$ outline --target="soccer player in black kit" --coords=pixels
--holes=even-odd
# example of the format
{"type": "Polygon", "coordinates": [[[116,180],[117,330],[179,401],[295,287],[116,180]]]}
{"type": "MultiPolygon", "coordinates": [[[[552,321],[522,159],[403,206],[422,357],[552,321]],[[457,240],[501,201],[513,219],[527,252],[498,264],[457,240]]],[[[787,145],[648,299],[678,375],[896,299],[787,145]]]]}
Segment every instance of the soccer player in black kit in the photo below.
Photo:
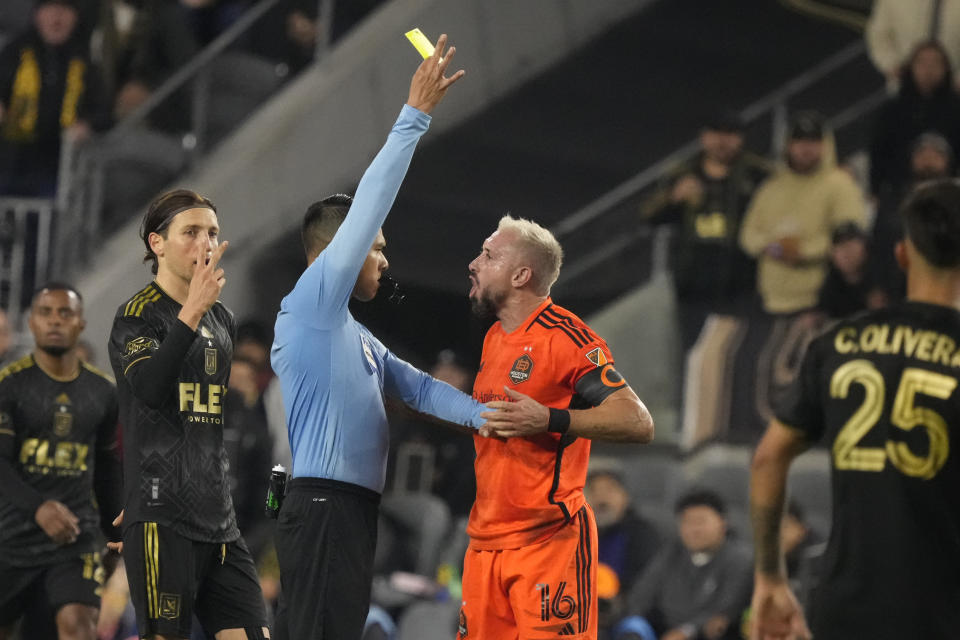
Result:
{"type": "Polygon", "coordinates": [[[99,553],[103,548],[101,529],[112,539],[117,535],[109,523],[120,506],[120,467],[117,437],[117,394],[113,383],[106,375],[79,359],[74,348],[84,326],[82,297],[71,285],[50,282],[34,294],[28,323],[35,340],[34,352],[0,370],[0,638],[8,639],[12,624],[26,611],[22,636],[31,639],[45,636],[51,622],[39,619],[53,611],[59,638],[94,640],[104,574],[99,553]]]}
{"type": "Polygon", "coordinates": [[[960,426],[960,181],[944,180],[921,184],[901,207],[906,237],[896,248],[896,258],[907,275],[907,299],[889,308],[848,317],[811,343],[793,387],[758,446],[752,467],[751,504],[756,555],[752,637],[764,640],[810,636],[804,617],[787,583],[779,540],[787,474],[792,459],[810,444],[824,438],[831,448],[833,510],[832,529],[809,614],[813,635],[817,640],[952,639],[960,635],[960,459],[950,445],[960,426]]]}
{"type": "Polygon", "coordinates": [[[123,515],[123,554],[141,638],[188,638],[194,614],[206,631],[220,640],[268,638],[265,607],[252,558],[238,530],[225,469],[226,457],[223,445],[223,401],[230,372],[236,324],[231,312],[217,300],[226,279],[217,264],[228,244],[218,242],[219,229],[215,207],[209,200],[189,190],[176,190],[158,197],[146,211],[140,233],[156,278],[118,308],[109,343],[109,356],[117,379],[124,452],[125,507],[123,515]]]}

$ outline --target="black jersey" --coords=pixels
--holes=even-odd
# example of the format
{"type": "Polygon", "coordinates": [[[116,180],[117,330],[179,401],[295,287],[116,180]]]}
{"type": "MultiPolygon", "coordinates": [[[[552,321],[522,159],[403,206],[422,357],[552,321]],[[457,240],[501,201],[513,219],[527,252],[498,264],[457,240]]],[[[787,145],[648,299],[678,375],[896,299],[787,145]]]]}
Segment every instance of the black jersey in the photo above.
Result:
{"type": "Polygon", "coordinates": [[[4,495],[11,487],[0,488],[0,563],[16,566],[30,567],[56,563],[98,549],[102,543],[100,531],[101,520],[94,497],[94,474],[98,452],[116,450],[117,397],[114,385],[106,375],[87,364],[82,364],[78,376],[70,380],[57,380],[44,372],[30,355],[18,360],[0,371],[0,449],[28,488],[36,491],[37,497],[26,510],[16,505],[18,498],[4,495]],[[59,500],[77,516],[81,533],[75,544],[59,545],[47,536],[34,519],[37,500],[59,500]]]}
{"type": "Polygon", "coordinates": [[[159,522],[183,536],[201,542],[229,542],[239,537],[226,471],[226,456],[223,444],[223,401],[229,377],[236,323],[231,312],[218,302],[203,316],[195,333],[177,318],[181,306],[153,282],[118,308],[110,338],[109,355],[117,379],[124,454],[125,528],[137,522],[159,522]]]}
{"type": "Polygon", "coordinates": [[[831,535],[823,562],[821,586],[815,597],[811,619],[815,638],[955,638],[960,628],[960,461],[954,448],[960,447],[960,313],[950,308],[908,301],[889,309],[865,313],[840,322],[811,344],[798,377],[776,417],[786,425],[802,430],[811,442],[825,437],[832,451],[833,518],[831,535]]]}

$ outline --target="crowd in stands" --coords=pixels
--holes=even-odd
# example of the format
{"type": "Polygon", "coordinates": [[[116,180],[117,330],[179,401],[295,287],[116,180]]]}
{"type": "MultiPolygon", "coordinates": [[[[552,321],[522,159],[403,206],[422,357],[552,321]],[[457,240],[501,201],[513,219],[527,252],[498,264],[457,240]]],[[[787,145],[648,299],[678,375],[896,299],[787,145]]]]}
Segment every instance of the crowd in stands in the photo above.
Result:
{"type": "MultiPolygon", "coordinates": [[[[681,446],[690,451],[717,439],[752,445],[760,433],[776,390],[785,386],[806,342],[827,323],[862,310],[884,306],[902,297],[906,288],[893,251],[901,235],[897,209],[913,185],[932,178],[955,175],[960,136],[960,94],[955,73],[960,63],[960,6],[925,0],[876,0],[867,32],[868,50],[892,92],[877,114],[869,146],[869,180],[861,185],[838,158],[827,118],[810,110],[792,116],[782,158],[768,159],[745,148],[747,124],[735,112],[719,111],[701,128],[699,154],[667,172],[639,206],[639,224],[673,226],[672,278],[685,363],[681,446]]],[[[4,0],[0,27],[0,195],[51,197],[56,191],[61,139],[83,140],[104,131],[142,105],[163,82],[239,18],[253,0],[4,0]]],[[[726,498],[711,490],[691,487],[676,500],[669,520],[650,518],[618,468],[593,465],[585,490],[598,522],[601,633],[609,640],[713,640],[742,637],[752,580],[748,532],[736,525],[726,498]]],[[[416,601],[458,602],[465,521],[475,494],[472,440],[419,418],[395,413],[387,492],[384,497],[368,640],[397,637],[397,622],[416,601]]],[[[277,461],[290,467],[283,408],[269,362],[270,330],[251,321],[238,334],[228,396],[225,440],[238,523],[259,566],[264,594],[274,607],[280,590],[271,521],[262,516],[268,469],[277,461]]],[[[284,0],[238,43],[231,73],[249,76],[256,68],[279,83],[311,62],[322,29],[314,0],[284,0]]],[[[826,534],[805,521],[803,507],[794,501],[784,518],[784,543],[791,580],[810,580],[809,556],[826,534]]],[[[136,632],[122,570],[105,587],[100,625],[101,638],[129,638],[136,632]]],[[[475,375],[451,351],[439,353],[430,373],[469,393],[475,375]]],[[[188,111],[172,104],[150,115],[156,139],[189,131],[188,111]]],[[[336,38],[377,3],[349,2],[330,28],[336,38]]],[[[141,186],[145,195],[182,168],[185,150],[175,141],[172,161],[141,186]]],[[[6,315],[0,311],[0,362],[9,362],[15,349],[6,315]]]]}
{"type": "MultiPolygon", "coordinates": [[[[62,137],[80,141],[106,131],[145,104],[159,87],[258,3],[254,0],[8,0],[0,10],[0,196],[52,197],[57,191],[62,137]]],[[[320,0],[282,0],[235,40],[226,52],[211,62],[207,121],[209,144],[220,140],[273,92],[311,62],[320,43],[340,37],[375,7],[379,0],[355,0],[335,4],[329,26],[318,18],[320,0]]],[[[107,205],[107,216],[127,216],[184,168],[193,139],[191,115],[192,84],[185,85],[151,111],[144,125],[117,142],[108,166],[119,172],[121,189],[107,205]]]]}

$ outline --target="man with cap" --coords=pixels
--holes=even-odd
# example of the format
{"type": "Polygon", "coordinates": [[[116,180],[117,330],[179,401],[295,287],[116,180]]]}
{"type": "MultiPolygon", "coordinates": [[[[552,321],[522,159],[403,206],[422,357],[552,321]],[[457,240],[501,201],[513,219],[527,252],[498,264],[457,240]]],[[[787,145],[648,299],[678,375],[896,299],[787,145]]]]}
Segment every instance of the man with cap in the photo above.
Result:
{"type": "Polygon", "coordinates": [[[776,315],[787,315],[811,309],[817,304],[818,293],[826,275],[833,231],[846,222],[866,228],[866,210],[863,194],[849,174],[836,166],[832,137],[828,134],[822,117],[814,112],[801,112],[792,120],[783,166],[759,188],[747,212],[740,235],[741,248],[758,259],[758,288],[765,312],[776,315]]]}
{"type": "Polygon", "coordinates": [[[679,313],[683,348],[686,352],[696,341],[705,320],[710,313],[741,314],[753,290],[754,261],[741,250],[737,241],[741,222],[748,203],[758,185],[767,177],[768,168],[764,159],[744,150],[743,121],[736,112],[720,111],[708,119],[700,133],[701,152],[666,174],[660,188],[642,207],[642,216],[654,224],[671,224],[677,228],[677,249],[674,277],[679,313]]]}
{"type": "Polygon", "coordinates": [[[76,0],[38,0],[33,9],[31,27],[12,40],[0,54],[0,193],[30,196],[52,196],[55,191],[61,139],[64,132],[75,138],[85,138],[92,129],[108,125],[108,112],[99,83],[99,75],[92,69],[86,47],[76,33],[79,14],[76,0]]]}
{"type": "Polygon", "coordinates": [[[913,142],[910,155],[910,179],[901,189],[883,194],[878,198],[876,218],[873,231],[871,258],[871,272],[882,294],[889,302],[904,298],[906,290],[905,275],[896,262],[893,249],[903,236],[902,222],[899,213],[900,205],[907,195],[919,184],[931,180],[949,177],[955,174],[953,149],[947,138],[935,131],[927,131],[916,138],[913,142]]]}

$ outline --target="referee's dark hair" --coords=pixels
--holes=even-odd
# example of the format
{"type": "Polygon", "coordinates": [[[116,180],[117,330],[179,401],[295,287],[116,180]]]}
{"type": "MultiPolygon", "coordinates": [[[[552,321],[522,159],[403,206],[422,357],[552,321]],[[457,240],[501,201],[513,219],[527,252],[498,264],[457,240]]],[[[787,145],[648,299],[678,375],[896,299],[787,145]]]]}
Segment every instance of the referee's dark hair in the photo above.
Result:
{"type": "Polygon", "coordinates": [[[191,190],[183,189],[177,189],[160,195],[150,203],[141,223],[140,235],[145,247],[144,263],[151,262],[151,270],[154,275],[158,272],[158,260],[149,243],[149,237],[151,233],[158,233],[166,240],[168,227],[175,216],[183,211],[195,208],[206,208],[211,210],[216,214],[217,210],[211,200],[191,190]]]}
{"type": "Polygon", "coordinates": [[[941,179],[920,184],[909,196],[901,208],[901,216],[903,220],[905,233],[919,253],[931,266],[941,269],[954,269],[960,267],[960,179],[941,179]]]}
{"type": "Polygon", "coordinates": [[[83,307],[83,298],[80,292],[71,284],[61,281],[47,281],[34,290],[31,300],[31,306],[44,291],[66,291],[75,295],[83,307]]]}
{"type": "Polygon", "coordinates": [[[344,194],[334,194],[310,205],[305,213],[301,229],[301,236],[304,248],[308,258],[318,255],[331,241],[345,218],[353,201],[351,196],[344,194]]]}

